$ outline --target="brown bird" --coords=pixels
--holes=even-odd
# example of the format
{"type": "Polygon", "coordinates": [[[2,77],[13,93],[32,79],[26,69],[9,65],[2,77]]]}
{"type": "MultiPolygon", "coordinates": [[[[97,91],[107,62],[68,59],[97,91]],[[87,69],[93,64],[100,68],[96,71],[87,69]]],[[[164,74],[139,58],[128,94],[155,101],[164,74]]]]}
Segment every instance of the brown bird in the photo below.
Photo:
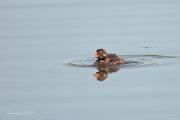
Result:
{"type": "Polygon", "coordinates": [[[123,64],[125,63],[124,59],[119,56],[115,54],[109,54],[103,49],[100,49],[96,50],[96,55],[95,55],[97,59],[95,63],[96,66],[98,67],[102,67],[107,66],[105,67],[112,66],[123,64]]]}

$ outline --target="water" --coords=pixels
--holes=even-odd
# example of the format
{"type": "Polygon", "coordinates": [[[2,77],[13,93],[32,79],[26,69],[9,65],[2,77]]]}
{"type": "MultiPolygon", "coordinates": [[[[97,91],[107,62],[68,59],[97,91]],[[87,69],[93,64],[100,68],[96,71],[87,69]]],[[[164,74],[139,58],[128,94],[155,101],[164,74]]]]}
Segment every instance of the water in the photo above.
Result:
{"type": "Polygon", "coordinates": [[[146,55],[151,54],[155,55],[176,56],[180,55],[179,44],[180,46],[180,15],[180,2],[177,0],[149,0],[145,1],[141,0],[119,0],[121,1],[111,0],[86,1],[78,0],[65,1],[47,0],[45,1],[37,0],[28,1],[18,0],[12,1],[2,1],[0,7],[0,82],[0,120],[47,120],[51,119],[56,120],[70,120],[74,119],[83,120],[107,120],[111,119],[136,120],[176,120],[180,119],[180,71],[180,59],[157,59],[157,65],[145,67],[128,67],[120,68],[117,72],[109,74],[106,80],[102,81],[97,81],[93,75],[98,70],[93,67],[75,67],[64,65],[71,59],[85,59],[94,55],[94,51],[98,48],[104,48],[111,52],[123,55],[146,55]]]}

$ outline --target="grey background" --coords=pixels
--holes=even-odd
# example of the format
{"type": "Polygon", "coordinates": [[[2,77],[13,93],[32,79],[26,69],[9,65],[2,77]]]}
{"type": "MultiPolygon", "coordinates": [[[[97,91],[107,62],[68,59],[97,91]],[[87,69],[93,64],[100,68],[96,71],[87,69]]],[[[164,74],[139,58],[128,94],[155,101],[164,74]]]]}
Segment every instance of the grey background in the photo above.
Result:
{"type": "Polygon", "coordinates": [[[145,67],[119,70],[117,73],[109,74],[108,79],[103,82],[96,81],[92,74],[97,71],[95,68],[83,68],[71,67],[64,65],[69,59],[81,57],[84,58],[94,55],[94,51],[98,48],[104,48],[111,52],[130,55],[141,54],[151,54],[180,55],[180,33],[180,4],[179,0],[86,0],[70,0],[66,1],[58,0],[11,0],[1,1],[0,8],[0,104],[0,119],[3,120],[67,120],[107,120],[111,119],[116,120],[176,120],[180,119],[180,60],[161,60],[159,65],[151,67],[145,67]]]}

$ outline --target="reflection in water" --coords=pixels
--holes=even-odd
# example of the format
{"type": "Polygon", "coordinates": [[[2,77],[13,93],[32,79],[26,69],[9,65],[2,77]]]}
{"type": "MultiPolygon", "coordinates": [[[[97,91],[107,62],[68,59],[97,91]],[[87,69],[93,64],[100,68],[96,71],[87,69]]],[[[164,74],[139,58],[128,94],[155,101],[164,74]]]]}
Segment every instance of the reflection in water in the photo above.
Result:
{"type": "MultiPolygon", "coordinates": [[[[117,72],[118,71],[122,68],[127,67],[125,68],[130,67],[135,66],[133,67],[138,66],[136,67],[140,66],[139,67],[143,65],[145,66],[145,65],[143,62],[137,61],[127,60],[124,64],[120,64],[111,66],[105,66],[97,67],[97,71],[98,70],[94,75],[98,81],[103,81],[107,78],[109,73],[117,72]]],[[[151,64],[151,66],[155,64],[156,63],[150,63],[152,64],[149,63],[150,66],[151,64]]],[[[146,65],[147,66],[147,63],[146,65]]]]}
{"type": "Polygon", "coordinates": [[[98,70],[94,75],[98,81],[102,81],[106,79],[109,73],[116,72],[120,69],[120,65],[115,65],[117,66],[113,66],[99,67],[97,68],[98,70]]]}

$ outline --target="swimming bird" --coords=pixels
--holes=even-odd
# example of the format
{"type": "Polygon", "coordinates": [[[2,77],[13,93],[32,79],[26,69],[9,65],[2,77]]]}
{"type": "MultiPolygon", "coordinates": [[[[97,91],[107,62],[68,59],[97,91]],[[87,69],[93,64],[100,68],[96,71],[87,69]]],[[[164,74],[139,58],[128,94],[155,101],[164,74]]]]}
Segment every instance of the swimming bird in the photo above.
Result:
{"type": "Polygon", "coordinates": [[[103,49],[97,49],[96,52],[95,56],[97,59],[95,63],[96,66],[99,67],[105,67],[112,66],[110,67],[122,64],[126,63],[125,62],[125,60],[121,57],[115,54],[108,53],[103,49]]]}

